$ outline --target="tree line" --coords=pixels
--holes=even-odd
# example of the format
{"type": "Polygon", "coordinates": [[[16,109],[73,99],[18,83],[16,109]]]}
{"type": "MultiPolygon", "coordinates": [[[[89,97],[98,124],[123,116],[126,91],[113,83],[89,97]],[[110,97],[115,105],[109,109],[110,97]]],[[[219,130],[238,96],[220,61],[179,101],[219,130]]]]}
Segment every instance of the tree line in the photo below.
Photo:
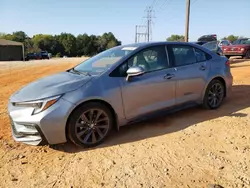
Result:
{"type": "Polygon", "coordinates": [[[46,50],[54,56],[63,56],[65,55],[70,57],[77,56],[92,56],[107,49],[120,45],[121,45],[121,41],[116,38],[112,32],[105,33],[100,36],[84,34],[80,34],[76,37],[70,33],[62,33],[58,35],[39,34],[35,35],[31,38],[25,32],[21,31],[17,31],[10,34],[0,33],[0,38],[24,43],[25,53],[38,52],[42,50],[46,50]]]}
{"type": "MultiPolygon", "coordinates": [[[[182,35],[173,35],[175,34],[172,35],[165,40],[170,41],[184,41],[184,38],[186,38],[182,35]]],[[[242,38],[242,36],[228,35],[230,36],[223,37],[222,39],[228,40],[232,42],[238,39],[238,38],[242,38]]]]}

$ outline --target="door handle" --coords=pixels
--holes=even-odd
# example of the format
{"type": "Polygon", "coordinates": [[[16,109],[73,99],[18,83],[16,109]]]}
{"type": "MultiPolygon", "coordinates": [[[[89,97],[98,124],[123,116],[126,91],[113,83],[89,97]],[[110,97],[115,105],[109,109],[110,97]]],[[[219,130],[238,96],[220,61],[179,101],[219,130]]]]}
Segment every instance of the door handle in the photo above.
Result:
{"type": "Polygon", "coordinates": [[[169,73],[165,75],[164,78],[165,79],[170,79],[174,77],[176,75],[172,74],[169,73]]]}
{"type": "Polygon", "coordinates": [[[206,70],[206,66],[204,65],[202,65],[202,67],[201,65],[199,69],[203,71],[206,70]]]}

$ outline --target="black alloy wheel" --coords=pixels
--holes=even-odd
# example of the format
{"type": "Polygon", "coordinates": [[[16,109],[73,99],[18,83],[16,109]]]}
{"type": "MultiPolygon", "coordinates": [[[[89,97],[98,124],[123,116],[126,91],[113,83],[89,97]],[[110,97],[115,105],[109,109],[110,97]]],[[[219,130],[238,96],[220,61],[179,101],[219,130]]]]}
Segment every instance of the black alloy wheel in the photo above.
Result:
{"type": "Polygon", "coordinates": [[[225,95],[225,88],[221,81],[217,80],[213,80],[208,86],[206,92],[203,103],[204,107],[208,108],[209,109],[217,109],[222,103],[224,99],[225,95]]]}
{"type": "Polygon", "coordinates": [[[86,104],[81,106],[72,114],[70,118],[68,127],[69,129],[68,131],[70,139],[76,144],[82,146],[86,147],[90,147],[98,145],[102,142],[104,141],[111,129],[114,121],[113,116],[109,108],[108,109],[105,105],[98,103],[88,103],[86,104]]]}

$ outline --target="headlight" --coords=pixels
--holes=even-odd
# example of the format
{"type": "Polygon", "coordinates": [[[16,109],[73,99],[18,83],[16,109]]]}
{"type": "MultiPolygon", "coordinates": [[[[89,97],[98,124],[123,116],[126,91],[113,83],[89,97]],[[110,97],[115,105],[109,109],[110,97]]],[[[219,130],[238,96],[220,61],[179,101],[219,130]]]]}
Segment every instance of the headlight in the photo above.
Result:
{"type": "Polygon", "coordinates": [[[246,49],[244,48],[239,49],[242,51],[243,51],[246,49]]]}
{"type": "Polygon", "coordinates": [[[21,102],[17,102],[11,103],[14,105],[12,106],[21,107],[29,107],[34,108],[32,115],[39,113],[47,109],[51,106],[56,103],[61,96],[56,96],[54,97],[48,98],[36,101],[21,102]]]}

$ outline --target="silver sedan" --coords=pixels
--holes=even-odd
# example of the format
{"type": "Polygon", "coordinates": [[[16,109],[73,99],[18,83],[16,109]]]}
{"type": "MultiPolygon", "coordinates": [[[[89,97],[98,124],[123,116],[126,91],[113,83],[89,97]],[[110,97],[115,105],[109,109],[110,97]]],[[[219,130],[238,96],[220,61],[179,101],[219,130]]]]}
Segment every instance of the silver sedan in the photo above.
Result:
{"type": "Polygon", "coordinates": [[[111,129],[117,129],[121,126],[150,118],[161,113],[167,113],[173,110],[186,108],[195,105],[202,105],[208,109],[217,109],[229,93],[232,86],[232,78],[228,58],[222,57],[199,45],[179,42],[152,42],[118,46],[107,50],[93,57],[66,71],[40,79],[24,87],[12,95],[9,100],[8,109],[11,122],[13,138],[17,141],[35,145],[64,143],[69,139],[79,146],[90,147],[100,144],[109,134],[111,129]]]}

